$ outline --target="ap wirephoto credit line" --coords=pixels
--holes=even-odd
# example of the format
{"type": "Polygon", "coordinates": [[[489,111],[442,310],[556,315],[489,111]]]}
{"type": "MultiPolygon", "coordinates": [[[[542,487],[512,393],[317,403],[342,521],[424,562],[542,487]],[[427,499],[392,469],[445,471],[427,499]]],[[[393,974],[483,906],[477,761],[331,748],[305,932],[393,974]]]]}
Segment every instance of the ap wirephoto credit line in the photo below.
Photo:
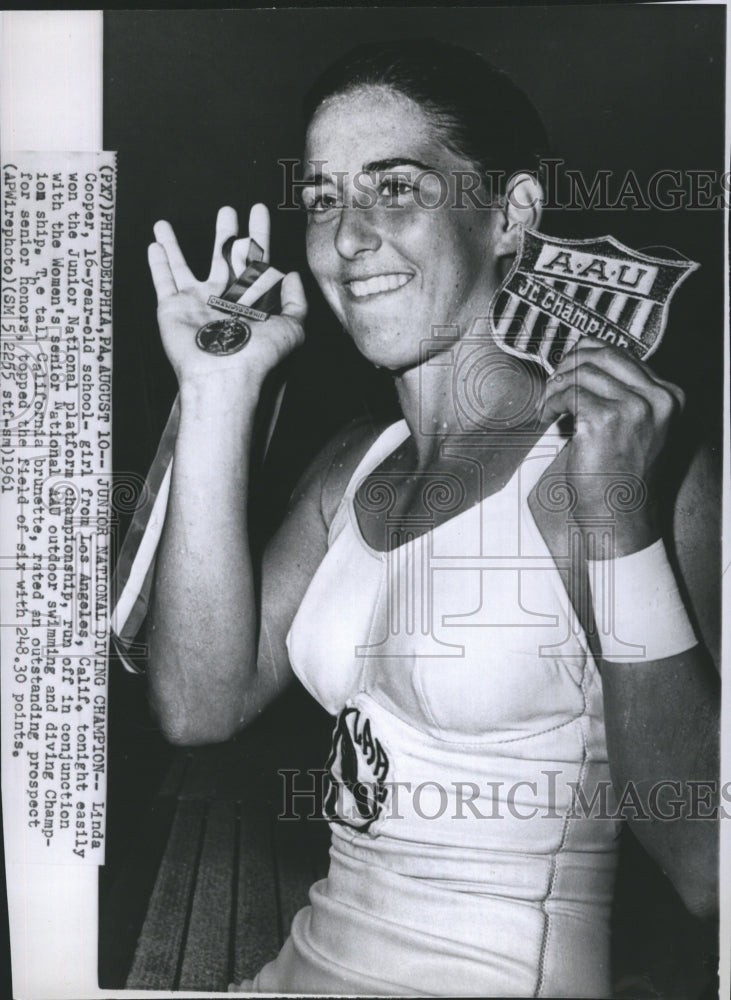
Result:
{"type": "Polygon", "coordinates": [[[708,1000],[728,992],[728,704],[722,700],[724,517],[728,518],[728,212],[726,18],[725,4],[485,5],[476,6],[4,13],[3,21],[1,494],[2,792],[13,998],[17,1000],[204,995],[643,997],[708,1000]]]}

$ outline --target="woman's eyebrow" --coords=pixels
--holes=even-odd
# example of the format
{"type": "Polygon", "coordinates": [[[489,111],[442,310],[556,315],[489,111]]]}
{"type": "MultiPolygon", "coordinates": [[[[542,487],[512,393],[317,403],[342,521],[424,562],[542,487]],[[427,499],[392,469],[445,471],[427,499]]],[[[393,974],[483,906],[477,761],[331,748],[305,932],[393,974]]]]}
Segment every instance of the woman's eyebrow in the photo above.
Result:
{"type": "Polygon", "coordinates": [[[333,183],[333,180],[331,176],[319,170],[314,171],[308,171],[301,183],[307,186],[321,186],[328,183],[333,183]]]}
{"type": "MultiPolygon", "coordinates": [[[[362,173],[376,173],[388,171],[398,166],[403,167],[413,166],[424,171],[434,172],[436,168],[419,160],[406,156],[374,160],[364,164],[362,169],[362,173]]],[[[321,186],[335,183],[334,177],[327,173],[320,170],[307,172],[301,183],[307,186],[321,186]]],[[[336,175],[339,179],[344,176],[340,171],[336,175]]]]}
{"type": "Polygon", "coordinates": [[[413,166],[426,171],[434,171],[435,168],[419,160],[407,156],[403,157],[391,157],[386,159],[374,160],[363,165],[363,173],[376,173],[390,170],[397,166],[413,166]]]}

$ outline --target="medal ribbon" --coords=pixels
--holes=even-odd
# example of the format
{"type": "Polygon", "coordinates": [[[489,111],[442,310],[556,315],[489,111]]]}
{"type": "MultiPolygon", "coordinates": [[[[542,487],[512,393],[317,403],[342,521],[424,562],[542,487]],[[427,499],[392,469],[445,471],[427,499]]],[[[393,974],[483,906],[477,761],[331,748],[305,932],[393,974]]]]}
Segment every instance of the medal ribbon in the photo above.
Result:
{"type": "Polygon", "coordinates": [[[208,303],[218,309],[258,320],[264,320],[272,313],[278,313],[281,309],[281,285],[283,274],[263,261],[263,250],[255,240],[250,239],[245,271],[237,276],[234,272],[231,261],[231,253],[236,237],[231,237],[223,244],[222,253],[228,266],[229,274],[229,284],[221,296],[210,296],[208,303]]]}
{"type": "MultiPolygon", "coordinates": [[[[134,661],[145,654],[146,646],[136,641],[148,611],[157,551],[164,524],[172,476],[173,458],[180,416],[180,397],[176,397],[132,519],[119,553],[112,580],[113,609],[110,618],[110,636],[113,648],[124,666],[131,673],[144,674],[144,668],[134,661]]],[[[263,261],[263,249],[250,238],[245,270],[236,276],[231,263],[231,253],[236,237],[232,237],[224,244],[222,251],[229,268],[229,284],[220,298],[211,296],[208,303],[221,310],[262,320],[281,309],[280,291],[283,274],[263,261]]],[[[268,431],[265,452],[268,448],[281,405],[283,385],[279,392],[268,431]]]]}

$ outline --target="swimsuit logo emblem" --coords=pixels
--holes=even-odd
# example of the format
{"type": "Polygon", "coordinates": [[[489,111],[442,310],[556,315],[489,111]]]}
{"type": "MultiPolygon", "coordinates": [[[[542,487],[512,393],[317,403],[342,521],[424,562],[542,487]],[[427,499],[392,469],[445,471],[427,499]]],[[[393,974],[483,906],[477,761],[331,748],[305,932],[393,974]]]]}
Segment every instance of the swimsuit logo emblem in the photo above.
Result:
{"type": "Polygon", "coordinates": [[[333,734],[331,751],[326,764],[324,810],[327,819],[366,833],[383,813],[389,790],[386,783],[390,765],[388,756],[380,740],[373,735],[370,720],[355,707],[346,707],[340,713],[333,734]]]}

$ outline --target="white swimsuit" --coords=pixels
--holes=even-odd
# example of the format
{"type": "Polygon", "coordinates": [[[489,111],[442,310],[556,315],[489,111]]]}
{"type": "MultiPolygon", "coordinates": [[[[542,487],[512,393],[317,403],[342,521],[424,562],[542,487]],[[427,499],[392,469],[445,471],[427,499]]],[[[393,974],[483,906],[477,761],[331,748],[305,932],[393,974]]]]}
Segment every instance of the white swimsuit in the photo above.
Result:
{"type": "MultiPolygon", "coordinates": [[[[305,687],[336,719],[325,801],[333,832],[329,876],[312,887],[309,906],[297,914],[282,952],[246,987],[261,992],[505,996],[606,996],[609,992],[609,921],[619,824],[580,812],[608,777],[600,678],[554,562],[528,508],[528,493],[565,443],[554,427],[535,445],[503,490],[386,553],[370,548],[359,529],[353,502],[358,485],[409,435],[404,421],[389,427],[368,452],[352,478],[331,527],[329,549],[304,598],[287,639],[292,665],[305,687]]],[[[389,488],[371,480],[368,501],[386,504],[389,488]]],[[[448,483],[431,496],[432,509],[450,502],[448,483]]]]}

